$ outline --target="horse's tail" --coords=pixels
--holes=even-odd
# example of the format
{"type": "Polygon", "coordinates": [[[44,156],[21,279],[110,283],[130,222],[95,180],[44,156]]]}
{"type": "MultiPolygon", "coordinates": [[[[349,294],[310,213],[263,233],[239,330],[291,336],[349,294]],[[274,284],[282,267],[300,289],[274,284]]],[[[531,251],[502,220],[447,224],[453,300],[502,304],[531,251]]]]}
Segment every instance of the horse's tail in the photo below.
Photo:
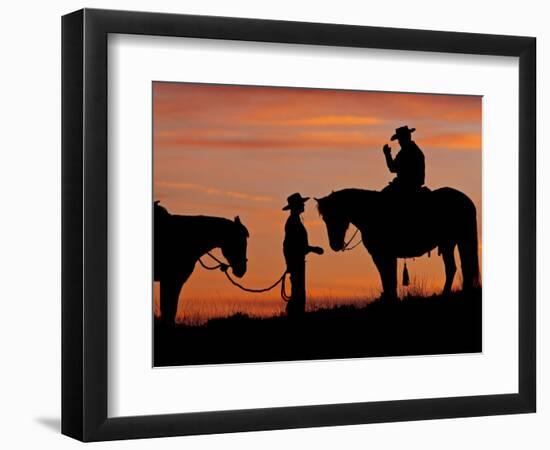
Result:
{"type": "Polygon", "coordinates": [[[476,209],[474,203],[469,201],[469,209],[464,226],[462,235],[458,241],[458,246],[461,262],[463,278],[463,288],[464,290],[480,287],[479,256],[478,258],[478,241],[477,228],[476,209]]]}

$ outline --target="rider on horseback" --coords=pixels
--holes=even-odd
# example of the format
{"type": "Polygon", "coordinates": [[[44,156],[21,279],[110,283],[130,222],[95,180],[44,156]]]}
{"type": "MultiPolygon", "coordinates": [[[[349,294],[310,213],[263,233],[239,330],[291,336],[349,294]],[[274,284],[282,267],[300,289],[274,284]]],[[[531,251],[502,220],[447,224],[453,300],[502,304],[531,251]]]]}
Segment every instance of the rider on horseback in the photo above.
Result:
{"type": "Polygon", "coordinates": [[[407,125],[396,129],[394,134],[391,138],[392,142],[397,139],[400,145],[401,149],[394,158],[392,158],[391,149],[387,144],[384,145],[383,150],[388,168],[391,173],[395,173],[396,177],[383,190],[383,192],[395,192],[406,193],[415,192],[419,191],[424,184],[425,176],[425,161],[423,152],[411,138],[411,134],[416,130],[413,128],[409,129],[407,125]]]}
{"type": "MultiPolygon", "coordinates": [[[[381,191],[400,194],[397,198],[397,215],[408,214],[412,216],[413,211],[417,213],[426,209],[424,204],[424,208],[418,198],[411,202],[411,196],[423,191],[429,192],[428,187],[423,187],[425,180],[425,160],[423,152],[411,138],[411,134],[416,130],[405,125],[396,129],[395,134],[391,137],[391,141],[398,140],[401,148],[394,159],[391,155],[391,148],[385,143],[383,150],[388,168],[392,173],[396,173],[396,177],[381,191]]],[[[403,286],[409,286],[409,276],[406,263],[405,261],[403,272],[403,286]]],[[[415,230],[414,227],[409,227],[408,231],[415,235],[419,235],[419,230],[415,230]]]]}

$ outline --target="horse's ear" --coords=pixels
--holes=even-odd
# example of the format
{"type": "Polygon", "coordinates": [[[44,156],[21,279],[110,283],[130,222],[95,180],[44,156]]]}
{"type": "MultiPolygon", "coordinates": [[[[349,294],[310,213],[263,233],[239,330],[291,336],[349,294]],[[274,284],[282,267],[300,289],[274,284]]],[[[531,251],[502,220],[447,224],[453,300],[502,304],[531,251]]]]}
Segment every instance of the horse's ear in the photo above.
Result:
{"type": "Polygon", "coordinates": [[[314,199],[318,204],[319,200],[317,197],[314,197],[314,199]]]}
{"type": "Polygon", "coordinates": [[[239,216],[236,216],[234,220],[235,222],[235,223],[239,224],[243,224],[242,223],[240,219],[239,216]]]}

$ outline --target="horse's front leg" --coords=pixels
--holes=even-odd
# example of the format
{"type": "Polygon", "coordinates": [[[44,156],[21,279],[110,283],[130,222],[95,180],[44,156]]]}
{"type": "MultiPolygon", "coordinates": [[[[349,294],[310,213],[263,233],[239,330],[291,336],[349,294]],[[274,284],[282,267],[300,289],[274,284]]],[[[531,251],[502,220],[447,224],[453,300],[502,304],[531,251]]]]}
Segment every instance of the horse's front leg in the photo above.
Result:
{"type": "Polygon", "coordinates": [[[164,276],[160,282],[160,299],[161,321],[164,328],[169,328],[174,326],[178,306],[179,296],[184,283],[185,283],[193,271],[194,265],[177,273],[164,276]]]}
{"type": "Polygon", "coordinates": [[[397,299],[397,258],[391,256],[381,255],[373,256],[373,259],[380,274],[383,290],[382,298],[392,301],[397,299]]]}

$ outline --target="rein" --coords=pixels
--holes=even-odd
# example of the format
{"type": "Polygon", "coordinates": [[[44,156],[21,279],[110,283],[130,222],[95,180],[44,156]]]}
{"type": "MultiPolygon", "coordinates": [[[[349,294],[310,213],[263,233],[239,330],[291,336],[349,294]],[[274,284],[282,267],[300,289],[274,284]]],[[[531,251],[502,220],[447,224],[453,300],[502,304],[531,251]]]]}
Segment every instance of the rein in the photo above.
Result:
{"type": "Polygon", "coordinates": [[[239,283],[232,278],[228,271],[230,265],[221,261],[210,252],[205,253],[218,264],[214,266],[208,266],[199,258],[199,262],[204,269],[209,270],[214,270],[219,269],[223,272],[230,283],[244,291],[252,293],[261,293],[269,291],[273,289],[278,285],[281,284],[281,298],[286,302],[290,301],[290,296],[286,292],[286,279],[289,272],[285,271],[280,278],[271,285],[265,288],[248,288],[239,283]]]}
{"type": "Polygon", "coordinates": [[[204,269],[209,270],[214,270],[219,269],[223,272],[226,272],[230,265],[223,262],[209,252],[205,253],[211,258],[218,263],[218,264],[214,266],[210,266],[206,265],[199,257],[199,262],[204,269]]]}
{"type": "Polygon", "coordinates": [[[356,230],[350,239],[346,242],[345,242],[343,247],[341,251],[350,251],[354,249],[362,243],[362,239],[361,239],[351,247],[350,246],[352,242],[356,236],[358,234],[359,230],[357,227],[356,230]]]}

